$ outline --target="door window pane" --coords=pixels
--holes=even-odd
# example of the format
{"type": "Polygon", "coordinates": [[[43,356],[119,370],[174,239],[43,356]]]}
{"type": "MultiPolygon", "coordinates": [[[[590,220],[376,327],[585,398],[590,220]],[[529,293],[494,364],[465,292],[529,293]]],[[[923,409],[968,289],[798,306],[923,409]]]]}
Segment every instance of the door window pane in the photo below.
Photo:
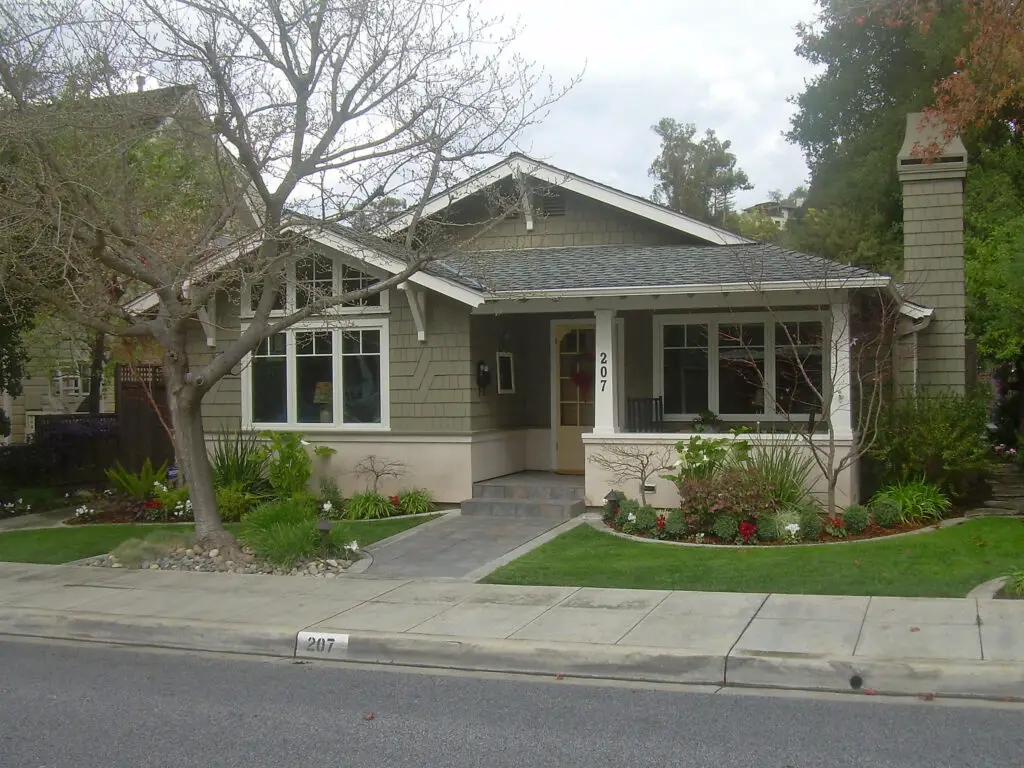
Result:
{"type": "Polygon", "coordinates": [[[663,387],[665,412],[669,414],[697,414],[708,408],[709,355],[707,325],[671,325],[664,328],[664,354],[663,387]]]}
{"type": "Polygon", "coordinates": [[[285,334],[276,334],[260,343],[254,353],[251,364],[252,394],[252,420],[257,423],[287,423],[287,365],[286,350],[287,346],[285,334]]]}
{"type": "Polygon", "coordinates": [[[342,343],[342,355],[343,421],[348,424],[369,424],[381,422],[381,391],[380,330],[353,330],[343,332],[342,343]]]}
{"type": "Polygon", "coordinates": [[[821,395],[823,391],[824,376],[823,363],[823,327],[821,322],[815,321],[777,323],[775,332],[776,398],[777,411],[781,413],[820,413],[822,409],[821,395]]]}
{"type": "Polygon", "coordinates": [[[333,340],[333,331],[307,332],[295,332],[296,348],[296,382],[297,418],[299,423],[332,423],[334,419],[333,358],[332,350],[333,340]]]}
{"type": "Polygon", "coordinates": [[[764,384],[765,366],[764,325],[759,323],[742,324],[723,324],[719,326],[719,409],[721,414],[761,414],[765,412],[764,384]]]}

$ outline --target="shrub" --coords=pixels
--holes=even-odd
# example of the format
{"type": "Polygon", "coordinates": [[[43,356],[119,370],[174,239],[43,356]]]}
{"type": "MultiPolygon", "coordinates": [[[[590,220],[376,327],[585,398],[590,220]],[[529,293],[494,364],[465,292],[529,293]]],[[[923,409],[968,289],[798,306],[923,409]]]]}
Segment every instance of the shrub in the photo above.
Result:
{"type": "Polygon", "coordinates": [[[1014,569],[1008,575],[1004,590],[1005,594],[1015,597],[1024,598],[1024,569],[1014,569]]]}
{"type": "Polygon", "coordinates": [[[669,538],[678,539],[683,537],[687,534],[689,527],[681,510],[673,509],[666,514],[665,519],[665,525],[664,529],[665,533],[669,538]]]}
{"type": "Polygon", "coordinates": [[[802,536],[801,514],[798,507],[788,507],[775,514],[768,518],[773,526],[778,537],[778,540],[793,544],[798,542],[802,536]]]}
{"type": "Polygon", "coordinates": [[[270,486],[266,476],[270,455],[266,446],[262,444],[256,435],[236,433],[218,435],[214,443],[211,464],[214,485],[218,488],[236,488],[242,491],[261,496],[269,496],[270,486]]]}
{"type": "Polygon", "coordinates": [[[916,481],[886,486],[875,495],[874,500],[890,499],[899,509],[899,520],[903,523],[916,525],[940,520],[952,507],[951,503],[937,486],[922,481],[916,481]]]}
{"type": "Polygon", "coordinates": [[[760,477],[765,489],[765,494],[771,497],[775,507],[800,504],[808,497],[808,482],[814,461],[813,456],[793,442],[781,441],[773,441],[756,447],[750,454],[750,463],[751,471],[760,477]]]}
{"type": "Polygon", "coordinates": [[[311,522],[315,525],[317,518],[315,503],[311,503],[307,500],[294,498],[273,501],[262,504],[247,514],[242,522],[240,538],[248,543],[247,539],[255,533],[266,530],[275,525],[294,525],[306,522],[311,522]]]}
{"type": "Polygon", "coordinates": [[[633,532],[635,533],[652,535],[656,533],[657,522],[659,514],[655,509],[648,505],[642,505],[636,513],[636,521],[633,527],[633,532]]]}
{"type": "Polygon", "coordinates": [[[271,445],[267,468],[267,477],[272,488],[279,498],[287,498],[301,492],[306,491],[312,472],[312,460],[306,449],[307,443],[298,432],[266,432],[262,435],[270,441],[271,445]]]}
{"type": "Polygon", "coordinates": [[[675,467],[676,473],[663,476],[679,485],[686,480],[699,480],[711,478],[728,468],[746,464],[749,454],[749,441],[738,437],[706,439],[696,434],[687,441],[680,441],[675,447],[679,457],[675,467]]]}
{"type": "Polygon", "coordinates": [[[805,541],[815,541],[819,540],[823,529],[823,522],[821,512],[817,504],[809,501],[791,508],[796,512],[800,527],[800,534],[805,541]]]}
{"type": "Polygon", "coordinates": [[[879,422],[871,455],[882,464],[886,483],[905,483],[923,474],[926,481],[935,484],[948,495],[959,500],[970,498],[984,481],[991,459],[987,435],[988,409],[986,399],[980,395],[934,394],[901,398],[888,405],[879,422]]]}
{"type": "Polygon", "coordinates": [[[334,520],[341,520],[346,514],[346,501],[333,478],[325,477],[320,480],[320,494],[318,507],[323,518],[334,520]]]}
{"type": "Polygon", "coordinates": [[[900,505],[891,498],[880,498],[875,497],[872,501],[870,507],[874,520],[880,527],[887,528],[894,528],[902,522],[900,505]]]}
{"type": "Polygon", "coordinates": [[[637,519],[637,515],[640,509],[640,504],[637,500],[626,498],[620,501],[618,514],[614,517],[614,525],[625,533],[634,533],[637,519]]]}
{"type": "Polygon", "coordinates": [[[167,462],[163,463],[158,469],[154,469],[151,460],[147,457],[138,473],[129,472],[119,461],[111,468],[104,471],[107,477],[115,487],[138,501],[145,501],[153,496],[155,483],[166,484],[166,478],[167,462]]]}
{"type": "Polygon", "coordinates": [[[317,519],[315,502],[305,498],[293,498],[269,502],[261,505],[246,515],[242,522],[239,538],[259,556],[281,567],[291,567],[298,561],[315,555],[320,544],[320,537],[316,527],[317,519]]]}
{"type": "Polygon", "coordinates": [[[358,520],[365,520],[386,518],[395,515],[399,509],[388,498],[377,492],[371,491],[366,491],[353,495],[346,503],[346,515],[349,519],[358,520]]]}
{"type": "Polygon", "coordinates": [[[772,490],[761,475],[750,468],[730,467],[709,478],[685,479],[680,484],[681,508],[685,516],[696,518],[700,528],[707,530],[723,512],[731,514],[737,521],[746,520],[755,522],[762,516],[773,513],[777,509],[772,490]]]}
{"type": "Polygon", "coordinates": [[[772,542],[780,540],[782,537],[779,532],[778,521],[778,515],[765,515],[759,519],[757,530],[758,538],[762,541],[772,542]]]}
{"type": "Polygon", "coordinates": [[[838,515],[830,515],[825,517],[823,522],[825,533],[829,536],[835,538],[846,538],[848,533],[845,521],[843,517],[838,515]]]}
{"type": "Polygon", "coordinates": [[[863,532],[870,524],[870,514],[868,509],[864,506],[855,504],[849,506],[844,510],[842,515],[846,528],[850,534],[857,535],[863,532]]]}
{"type": "Polygon", "coordinates": [[[258,502],[260,497],[248,492],[239,486],[216,487],[215,494],[217,508],[223,522],[239,522],[258,502]]]}
{"type": "Polygon", "coordinates": [[[736,540],[740,535],[739,523],[733,515],[729,514],[723,514],[716,517],[711,527],[711,532],[724,542],[731,542],[736,540]]]}
{"type": "Polygon", "coordinates": [[[402,513],[407,515],[428,513],[433,511],[435,507],[434,499],[428,490],[421,489],[413,489],[399,493],[399,506],[402,513]]]}

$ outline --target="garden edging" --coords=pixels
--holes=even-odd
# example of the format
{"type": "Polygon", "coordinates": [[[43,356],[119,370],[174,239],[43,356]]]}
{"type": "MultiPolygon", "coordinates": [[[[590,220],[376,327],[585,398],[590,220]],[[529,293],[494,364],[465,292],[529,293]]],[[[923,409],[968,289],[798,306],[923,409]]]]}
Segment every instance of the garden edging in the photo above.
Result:
{"type": "MultiPolygon", "coordinates": [[[[947,518],[936,525],[928,526],[912,531],[899,532],[877,537],[863,539],[808,542],[793,544],[776,545],[771,548],[810,547],[841,545],[853,545],[885,540],[931,532],[965,523],[978,517],[947,518]]],[[[598,530],[623,539],[645,543],[662,544],[674,546],[701,548],[751,549],[759,546],[748,544],[726,544],[683,542],[665,540],[638,536],[617,531],[609,527],[599,517],[587,518],[588,523],[593,527],[598,530]]]]}
{"type": "Polygon", "coordinates": [[[1006,584],[1008,580],[1005,576],[996,578],[985,582],[972,589],[967,595],[968,598],[989,600],[994,599],[996,595],[1006,584]]]}

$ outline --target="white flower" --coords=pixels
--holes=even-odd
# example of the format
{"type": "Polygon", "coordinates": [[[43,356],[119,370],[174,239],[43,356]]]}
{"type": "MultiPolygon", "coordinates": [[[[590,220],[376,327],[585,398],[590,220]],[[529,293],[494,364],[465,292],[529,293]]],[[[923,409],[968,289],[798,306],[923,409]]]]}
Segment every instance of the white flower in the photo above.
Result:
{"type": "Polygon", "coordinates": [[[354,540],[346,544],[346,548],[354,552],[359,550],[359,546],[358,541],[354,540]]]}
{"type": "Polygon", "coordinates": [[[22,498],[18,498],[17,500],[17,504],[19,505],[23,504],[23,500],[22,498]]]}
{"type": "Polygon", "coordinates": [[[704,533],[697,533],[695,537],[696,543],[703,543],[703,542],[705,535],[704,533]]]}
{"type": "Polygon", "coordinates": [[[31,505],[25,505],[26,512],[31,510],[31,505]]]}
{"type": "Polygon", "coordinates": [[[677,469],[681,468],[683,464],[682,460],[680,459],[674,463],[673,467],[677,469]]]}
{"type": "Polygon", "coordinates": [[[303,439],[304,440],[300,440],[301,445],[307,447],[311,444],[307,441],[303,439]]]}
{"type": "Polygon", "coordinates": [[[329,513],[332,511],[333,507],[332,503],[328,500],[322,503],[322,512],[329,513]]]}
{"type": "Polygon", "coordinates": [[[635,513],[630,512],[627,517],[628,522],[632,523],[636,522],[636,517],[635,513]]]}
{"type": "Polygon", "coordinates": [[[790,523],[785,526],[785,530],[789,533],[795,535],[800,531],[800,525],[797,523],[790,523]]]}

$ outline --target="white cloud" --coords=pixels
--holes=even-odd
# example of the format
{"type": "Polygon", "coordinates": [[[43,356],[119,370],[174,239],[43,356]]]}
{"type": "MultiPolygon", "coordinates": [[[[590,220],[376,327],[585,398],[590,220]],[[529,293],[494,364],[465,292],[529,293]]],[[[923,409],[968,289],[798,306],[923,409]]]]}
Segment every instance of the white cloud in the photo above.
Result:
{"type": "Polygon", "coordinates": [[[755,185],[755,191],[741,193],[737,201],[744,206],[764,198],[770,189],[788,190],[804,182],[808,172],[799,149],[780,136],[788,127],[793,108],[786,98],[799,92],[814,70],[794,53],[796,23],[814,19],[815,0],[722,0],[708,3],[682,0],[485,0],[485,5],[524,25],[519,48],[557,78],[566,79],[587,66],[583,80],[565,99],[553,107],[550,117],[529,133],[523,149],[558,166],[646,196],[653,187],[646,171],[659,145],[650,127],[664,116],[695,123],[700,131],[713,127],[721,139],[731,139],[740,164],[755,185]]]}

